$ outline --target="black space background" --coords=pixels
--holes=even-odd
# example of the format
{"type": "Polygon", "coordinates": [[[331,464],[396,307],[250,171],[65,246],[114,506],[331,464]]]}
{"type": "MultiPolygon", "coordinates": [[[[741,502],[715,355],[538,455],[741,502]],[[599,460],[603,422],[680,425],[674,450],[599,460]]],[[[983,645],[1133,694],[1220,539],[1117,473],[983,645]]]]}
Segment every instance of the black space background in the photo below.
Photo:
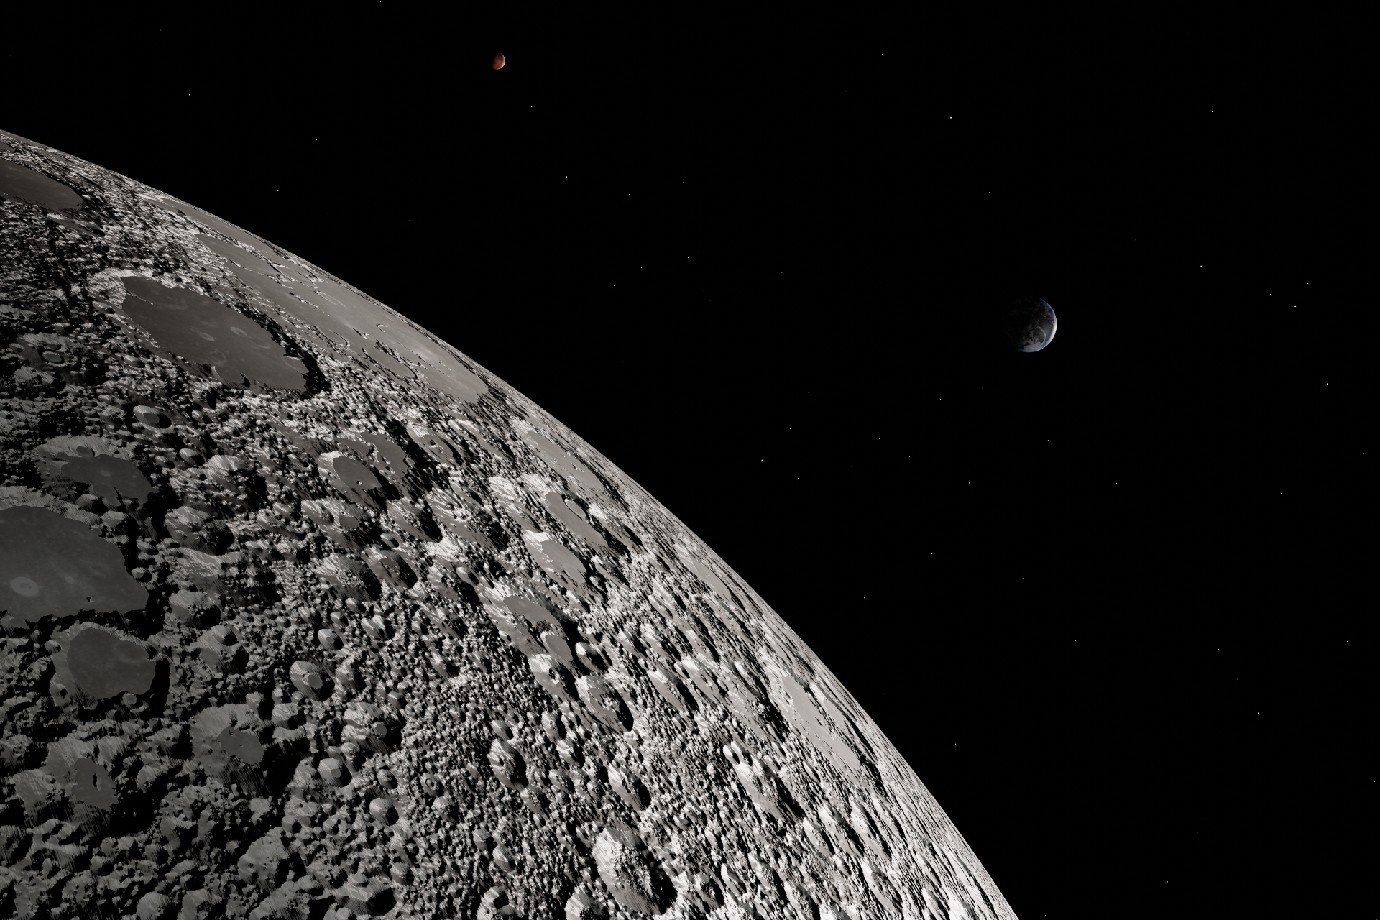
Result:
{"type": "Polygon", "coordinates": [[[341,3],[283,11],[245,4],[73,7],[0,20],[0,125],[180,196],[310,259],[428,326],[554,413],[660,498],[760,591],[858,697],[936,795],[1022,917],[1375,917],[1377,798],[1375,588],[1375,311],[1371,59],[1362,24],[1302,17],[1273,26],[1182,11],[1121,20],[982,12],[961,18],[778,11],[761,21],[696,12],[435,17],[407,5],[341,3]],[[1055,343],[1035,356],[1009,352],[991,327],[1000,305],[1027,293],[1045,297],[1060,314],[1055,343]]]}

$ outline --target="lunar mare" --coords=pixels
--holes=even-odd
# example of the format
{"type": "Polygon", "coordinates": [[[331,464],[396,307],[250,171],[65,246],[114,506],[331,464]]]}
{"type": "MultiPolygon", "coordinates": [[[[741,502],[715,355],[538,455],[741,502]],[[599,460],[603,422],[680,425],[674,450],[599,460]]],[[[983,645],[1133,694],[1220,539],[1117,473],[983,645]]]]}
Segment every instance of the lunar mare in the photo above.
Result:
{"type": "Polygon", "coordinates": [[[963,838],[874,722],[778,615],[680,521],[584,441],[500,379],[403,317],[311,264],[193,206],[32,141],[0,135],[0,607],[6,643],[0,673],[0,916],[181,918],[622,918],[995,920],[1015,916],[963,838]]]}

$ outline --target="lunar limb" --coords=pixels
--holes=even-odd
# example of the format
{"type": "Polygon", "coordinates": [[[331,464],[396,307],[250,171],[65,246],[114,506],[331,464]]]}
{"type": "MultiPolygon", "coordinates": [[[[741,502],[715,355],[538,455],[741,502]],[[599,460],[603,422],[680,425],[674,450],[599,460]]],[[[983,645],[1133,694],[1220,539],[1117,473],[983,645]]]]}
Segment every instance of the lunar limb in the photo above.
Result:
{"type": "Polygon", "coordinates": [[[574,433],[488,370],[350,285],[247,231],[143,185],[23,138],[0,135],[0,614],[4,630],[0,750],[0,915],[28,918],[527,918],[533,920],[616,918],[1009,920],[1014,914],[962,836],[876,724],[784,621],[673,514],[574,433]]]}

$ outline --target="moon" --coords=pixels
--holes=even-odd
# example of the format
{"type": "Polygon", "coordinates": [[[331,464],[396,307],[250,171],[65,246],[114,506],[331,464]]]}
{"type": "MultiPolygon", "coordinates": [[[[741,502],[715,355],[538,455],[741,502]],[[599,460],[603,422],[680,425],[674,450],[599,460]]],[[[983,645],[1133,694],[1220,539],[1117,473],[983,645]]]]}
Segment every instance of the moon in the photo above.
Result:
{"type": "Polygon", "coordinates": [[[1051,343],[1057,330],[1057,318],[1052,307],[1044,299],[1030,298],[1019,302],[1010,308],[1005,315],[1004,328],[1008,339],[1022,352],[1031,353],[1041,351],[1051,343]]]}
{"type": "MultiPolygon", "coordinates": [[[[0,395],[0,621],[8,640],[1,676],[6,910],[19,917],[437,918],[600,920],[792,917],[1014,920],[1009,905],[943,809],[859,703],[753,588],[666,508],[569,428],[486,368],[338,277],[205,210],[41,144],[0,134],[0,340],[10,344],[0,395]]],[[[943,701],[897,658],[896,686],[914,696],[917,718],[943,701]]],[[[867,628],[839,595],[839,629],[867,628]]]]}
{"type": "Polygon", "coordinates": [[[506,65],[506,56],[502,53],[497,53],[492,60],[492,68],[496,71],[502,70],[506,65]]]}

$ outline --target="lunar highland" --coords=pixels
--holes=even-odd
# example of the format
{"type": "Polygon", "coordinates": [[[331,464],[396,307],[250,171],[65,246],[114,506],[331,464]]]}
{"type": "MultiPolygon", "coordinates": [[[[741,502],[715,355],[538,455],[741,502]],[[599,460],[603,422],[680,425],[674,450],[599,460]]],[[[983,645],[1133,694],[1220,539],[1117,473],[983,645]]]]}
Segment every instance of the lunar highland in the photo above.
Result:
{"type": "MultiPolygon", "coordinates": [[[[1011,909],[950,820],[859,704],[775,612],[677,518],[588,444],[488,370],[340,279],[197,207],[27,139],[0,134],[0,709],[0,918],[366,918],[1010,920],[1011,909]]],[[[916,716],[944,702],[914,685],[916,716]]]]}

